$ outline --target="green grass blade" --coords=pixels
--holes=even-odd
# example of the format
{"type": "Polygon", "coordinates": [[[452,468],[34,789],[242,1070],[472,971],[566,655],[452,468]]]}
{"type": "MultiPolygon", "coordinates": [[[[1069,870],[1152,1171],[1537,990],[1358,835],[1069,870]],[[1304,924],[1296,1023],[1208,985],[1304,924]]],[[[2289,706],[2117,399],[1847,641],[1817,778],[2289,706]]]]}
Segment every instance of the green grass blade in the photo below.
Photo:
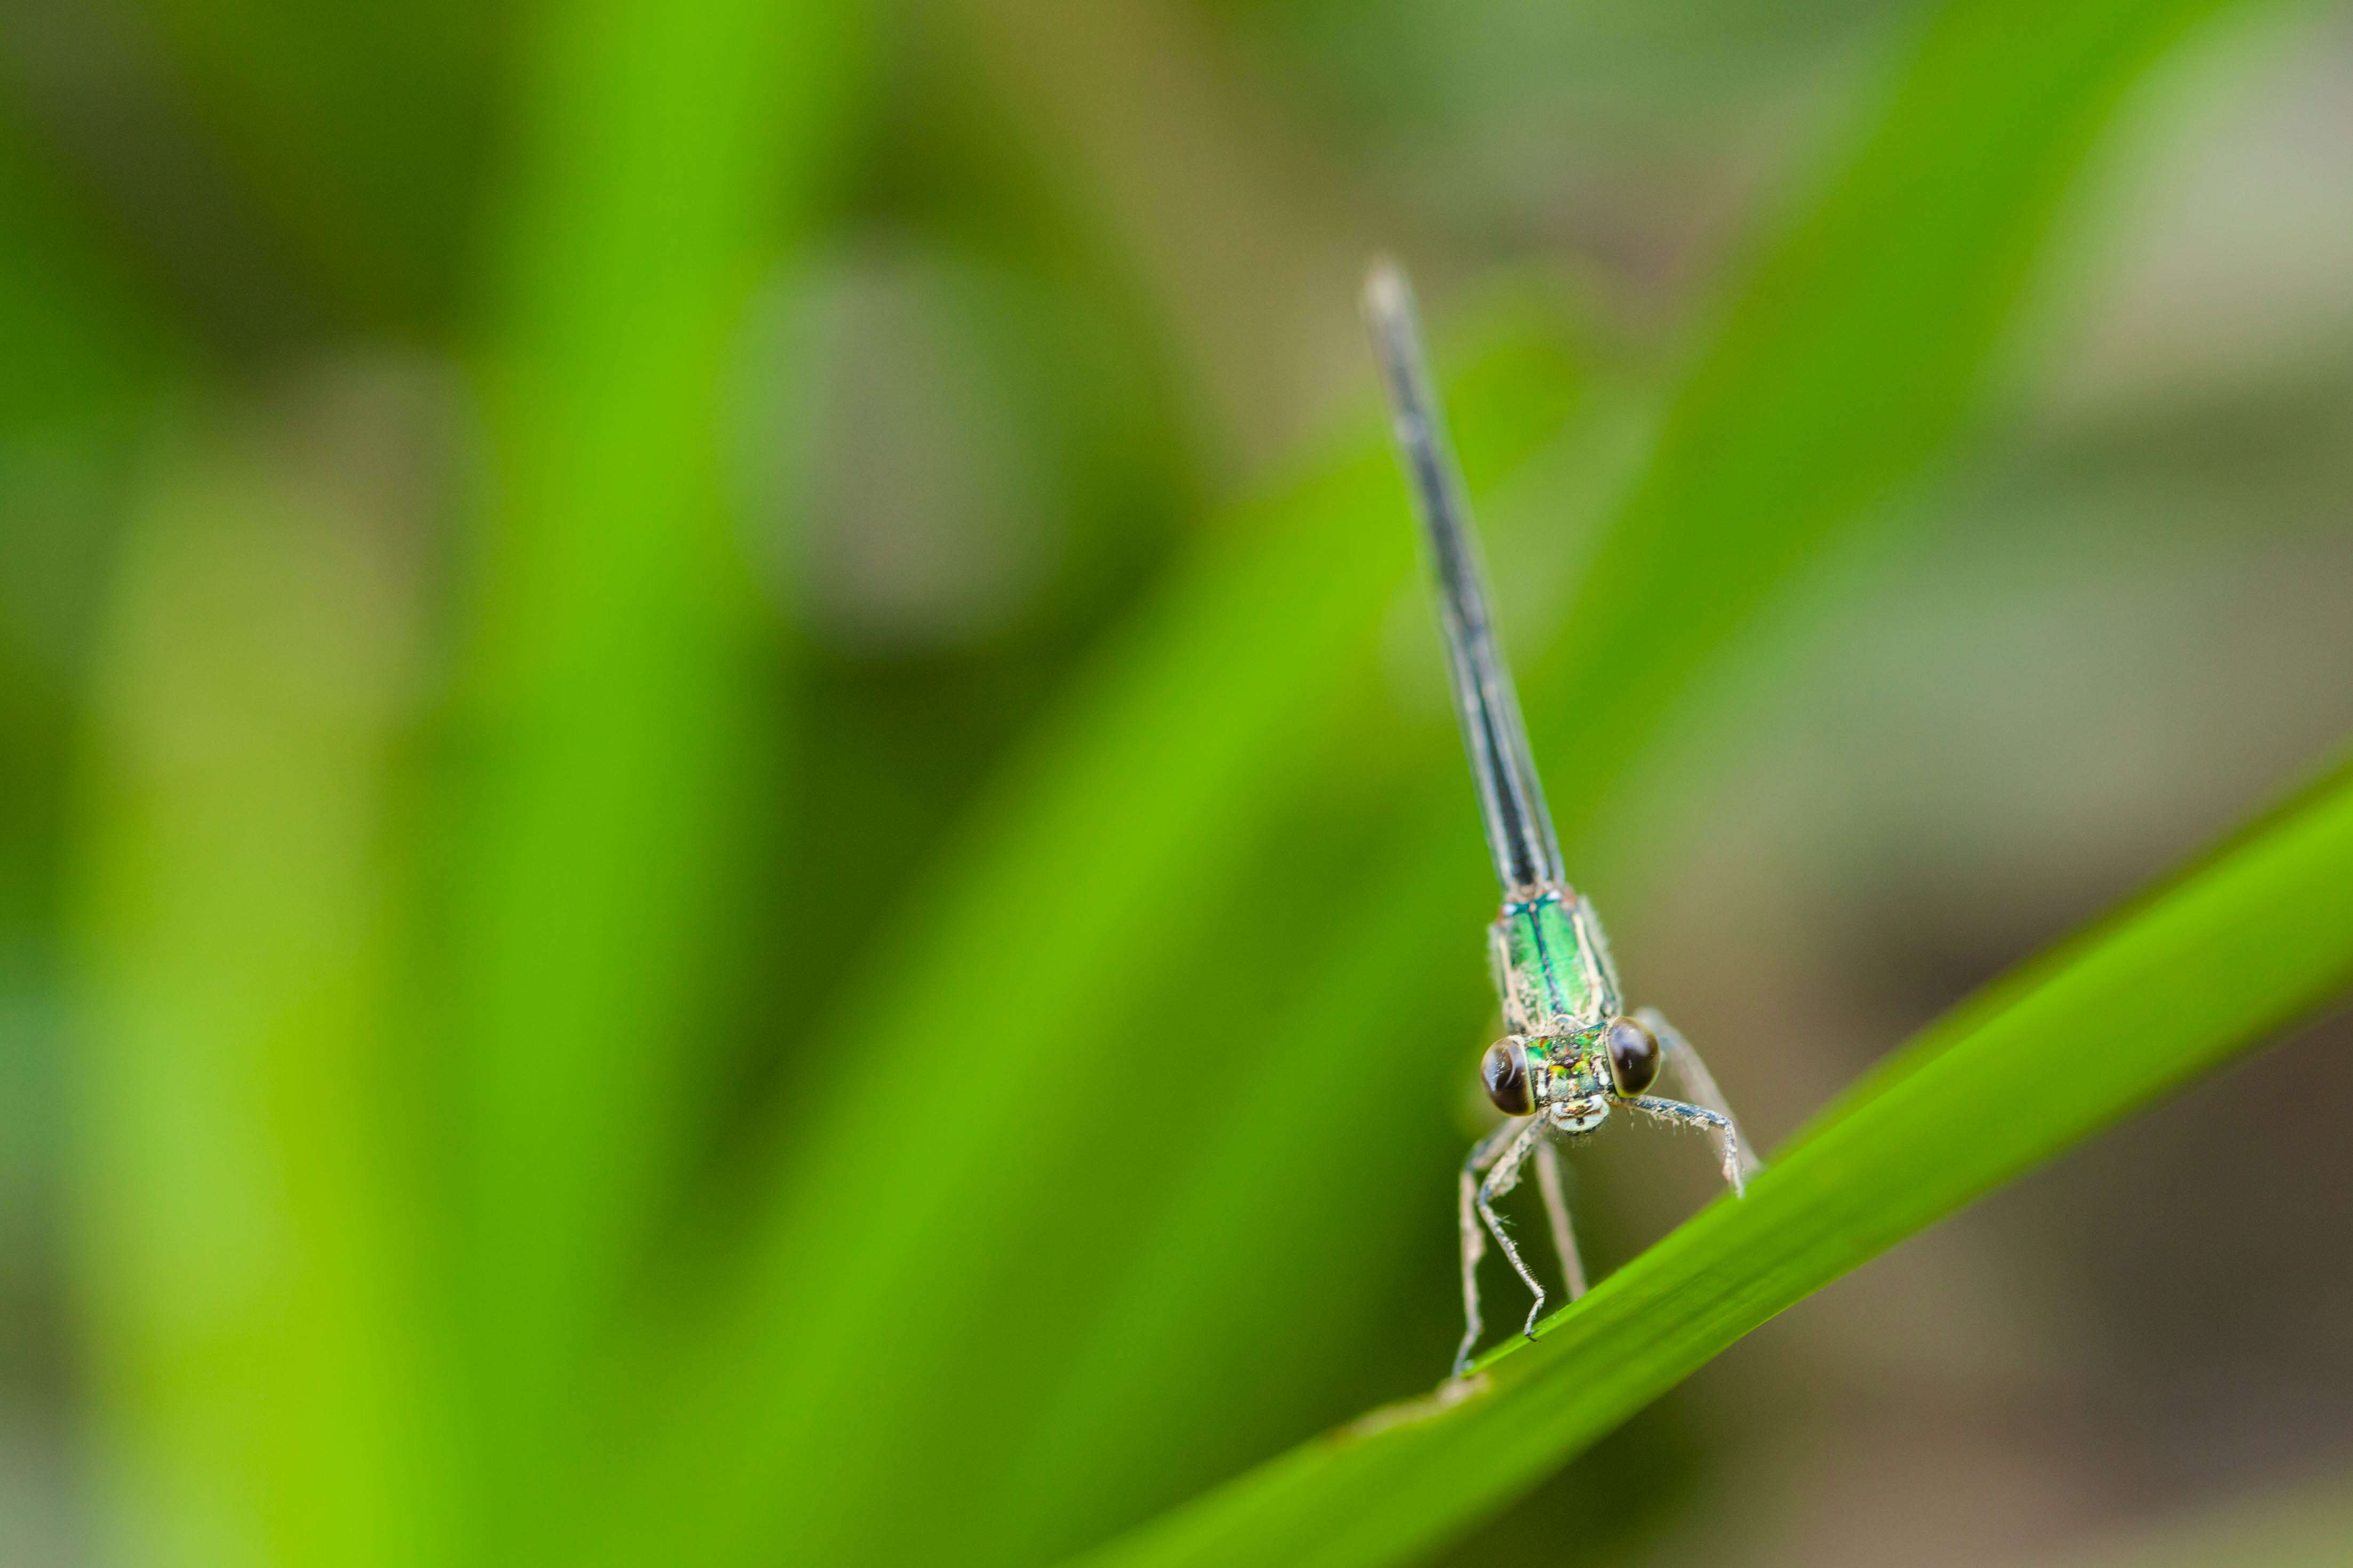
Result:
{"type": "Polygon", "coordinates": [[[385,829],[393,754],[408,715],[417,616],[397,563],[401,540],[327,478],[216,430],[170,445],[132,517],[97,672],[80,910],[87,1005],[77,1052],[77,1228],[100,1397],[104,1531],[121,1560],[383,1568],[447,1556],[446,1406],[422,1325],[431,1321],[418,1210],[384,1005],[394,984],[395,875],[385,829]]]}
{"type": "Polygon", "coordinates": [[[496,497],[479,574],[450,939],[470,1171],[470,1263],[487,1454],[523,1468],[493,1491],[516,1500],[545,1490],[529,1469],[679,1174],[695,1070],[716,1023],[702,1007],[728,935],[729,890],[754,793],[776,788],[778,703],[760,676],[764,636],[721,473],[729,358],[754,284],[811,212],[853,88],[853,10],[821,0],[566,0],[535,13],[512,198],[504,216],[489,388],[496,497]]]}
{"type": "Polygon", "coordinates": [[[122,426],[125,408],[178,350],[115,258],[76,222],[50,182],[37,173],[15,125],[0,118],[0,354],[16,371],[0,383],[0,429],[12,442],[98,426],[112,436],[122,426]]]}
{"type": "MultiPolygon", "coordinates": [[[[158,47],[170,51],[173,73],[202,104],[240,179],[239,205],[267,217],[267,234],[248,234],[247,243],[293,251],[303,265],[301,288],[367,328],[446,332],[455,310],[479,202],[478,174],[503,15],[458,0],[369,0],[322,7],[290,0],[238,0],[229,5],[163,0],[151,8],[158,47]]],[[[314,301],[279,302],[289,316],[314,301]]]]}
{"type": "Polygon", "coordinates": [[[1758,1324],[1899,1241],[2327,1003],[2353,977],[2353,772],[2341,772],[2295,812],[2119,921],[2001,983],[1924,1034],[1894,1069],[1843,1103],[1752,1182],[1746,1200],[1723,1199],[1545,1324],[1533,1346],[1514,1342],[1484,1358],[1469,1397],[1391,1407],[1297,1450],[1083,1560],[1088,1568],[1174,1568],[1179,1564],[1348,1568],[1405,1561],[1503,1501],[1600,1436],[1758,1324]]]}

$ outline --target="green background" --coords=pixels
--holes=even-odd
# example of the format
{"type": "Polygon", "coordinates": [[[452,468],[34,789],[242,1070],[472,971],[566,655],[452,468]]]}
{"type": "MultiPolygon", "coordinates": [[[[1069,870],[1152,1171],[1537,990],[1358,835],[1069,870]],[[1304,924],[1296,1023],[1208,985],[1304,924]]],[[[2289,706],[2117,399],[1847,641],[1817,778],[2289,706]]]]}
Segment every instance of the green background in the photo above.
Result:
{"type": "MultiPolygon", "coordinates": [[[[1493,897],[1354,300],[1367,258],[1395,254],[1419,282],[1570,872],[1608,918],[1629,990],[1678,1021],[1768,1151],[1915,1030],[2313,775],[2353,726],[2353,26],[2341,7],[2194,0],[1831,4],[1033,0],[931,5],[16,0],[0,29],[0,1563],[1054,1563],[1442,1373],[1457,1331],[1451,1173],[1480,1123],[1470,1072],[1493,1025],[1481,949],[1493,897]]],[[[2283,1563],[2341,1546],[2353,1415],[2348,1034],[2325,1021],[1805,1303],[1546,1481],[1560,1436],[1415,1467],[1431,1512],[1360,1525],[1373,1556],[1488,1563],[2160,1562],[2182,1547],[2283,1563]]],[[[1591,1267],[1615,1270],[1711,1198],[1712,1161],[1690,1140],[1614,1127],[1571,1161],[1591,1267]]],[[[2053,1119],[2161,1028],[2109,997],[2008,1048],[2001,1082],[2053,1119]]],[[[2163,1020],[2265,1038],[2326,991],[2271,992],[2221,927],[2163,1020]]],[[[2320,952],[2346,921],[2324,889],[2254,901],[2320,952]]]]}

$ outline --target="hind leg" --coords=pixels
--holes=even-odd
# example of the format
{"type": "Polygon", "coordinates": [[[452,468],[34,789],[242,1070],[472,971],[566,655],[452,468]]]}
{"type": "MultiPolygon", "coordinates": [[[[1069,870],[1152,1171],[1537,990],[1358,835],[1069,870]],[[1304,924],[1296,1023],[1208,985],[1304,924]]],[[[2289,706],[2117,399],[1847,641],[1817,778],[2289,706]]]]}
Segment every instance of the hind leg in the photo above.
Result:
{"type": "Polygon", "coordinates": [[[1568,1300],[1575,1301],[1586,1292],[1588,1286],[1562,1186],[1559,1154],[1553,1142],[1542,1139],[1535,1147],[1538,1185],[1546,1208],[1555,1245],[1562,1265],[1568,1300]]]}

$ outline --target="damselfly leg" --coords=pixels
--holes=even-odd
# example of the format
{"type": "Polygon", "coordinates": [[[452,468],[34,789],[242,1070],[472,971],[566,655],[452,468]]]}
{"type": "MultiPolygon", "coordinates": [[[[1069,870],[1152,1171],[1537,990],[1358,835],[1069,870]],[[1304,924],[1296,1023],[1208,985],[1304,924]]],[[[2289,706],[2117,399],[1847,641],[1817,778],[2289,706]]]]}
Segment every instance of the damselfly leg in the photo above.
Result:
{"type": "Polygon", "coordinates": [[[1564,1273],[1567,1299],[1573,1302],[1586,1292],[1588,1286],[1566,1199],[1559,1153],[1550,1139],[1538,1142],[1535,1152],[1538,1182],[1556,1251],[1564,1273]]]}
{"type": "Polygon", "coordinates": [[[1663,1047],[1663,1076],[1672,1074],[1683,1099],[1716,1115],[1728,1130],[1730,1151],[1728,1181],[1738,1190],[1763,1164],[1739,1130],[1736,1118],[1694,1047],[1654,1007],[1643,1007],[1634,1016],[1654,1033],[1663,1047]]]}
{"type": "MultiPolygon", "coordinates": [[[[1485,1173],[1477,1183],[1473,1205],[1477,1215],[1535,1299],[1523,1330],[1531,1338],[1546,1300],[1546,1291],[1525,1262],[1493,1205],[1515,1188],[1526,1158],[1546,1131],[1543,1120],[1537,1117],[1522,1123],[1508,1123],[1480,1143],[1464,1167],[1463,1183],[1467,1190],[1479,1164],[1485,1164],[1485,1173]]],[[[1478,1332],[1477,1289],[1471,1233],[1465,1232],[1464,1290],[1469,1328],[1456,1361],[1456,1375],[1462,1372],[1478,1332]]]]}
{"type": "Polygon", "coordinates": [[[1628,1098],[1621,1103],[1663,1121],[1697,1128],[1709,1133],[1717,1141],[1724,1176],[1737,1196],[1745,1194],[1746,1178],[1742,1163],[1743,1146],[1732,1121],[1715,1111],[1676,1100],[1643,1095],[1628,1098]]]}
{"type": "Polygon", "coordinates": [[[1458,1180],[1458,1210],[1462,1290],[1466,1328],[1453,1367],[1455,1376],[1462,1373],[1482,1329],[1476,1268],[1485,1254],[1485,1237],[1478,1207],[1480,1179],[1521,1130],[1517,1124],[1501,1124],[1475,1144],[1465,1158],[1458,1180]]]}

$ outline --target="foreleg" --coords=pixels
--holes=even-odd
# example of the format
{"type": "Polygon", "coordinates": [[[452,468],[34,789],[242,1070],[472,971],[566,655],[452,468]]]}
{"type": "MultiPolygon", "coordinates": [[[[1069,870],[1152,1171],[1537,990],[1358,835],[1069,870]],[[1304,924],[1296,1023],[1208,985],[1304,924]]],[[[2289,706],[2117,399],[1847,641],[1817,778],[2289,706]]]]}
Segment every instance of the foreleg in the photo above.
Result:
{"type": "Polygon", "coordinates": [[[1762,1163],[1742,1134],[1730,1106],[1697,1052],[1656,1008],[1644,1007],[1635,1016],[1661,1041],[1664,1070],[1672,1073],[1683,1099],[1713,1113],[1728,1131],[1731,1156],[1726,1177],[1736,1191],[1744,1187],[1746,1179],[1762,1170],[1762,1163]]]}
{"type": "Polygon", "coordinates": [[[1698,1127],[1712,1133],[1718,1141],[1724,1175],[1737,1195],[1745,1192],[1744,1152],[1736,1129],[1729,1119],[1710,1109],[1646,1095],[1629,1098],[1620,1102],[1661,1120],[1698,1127]]]}

